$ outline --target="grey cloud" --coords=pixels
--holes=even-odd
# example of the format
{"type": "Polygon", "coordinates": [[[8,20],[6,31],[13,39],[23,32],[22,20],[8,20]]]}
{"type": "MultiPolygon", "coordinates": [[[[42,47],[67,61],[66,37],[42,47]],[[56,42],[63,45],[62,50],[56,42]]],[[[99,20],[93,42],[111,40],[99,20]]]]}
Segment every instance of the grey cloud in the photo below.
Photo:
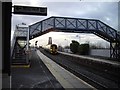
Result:
{"type": "Polygon", "coordinates": [[[74,2],[63,2],[65,3],[61,2],[60,3],[56,2],[48,2],[50,3],[46,2],[48,3],[43,3],[43,6],[47,6],[50,14],[51,11],[57,13],[57,15],[64,16],[68,16],[82,18],[92,18],[101,20],[109,25],[110,25],[115,28],[117,29],[118,27],[118,8],[117,4],[118,6],[117,2],[86,2],[80,3],[76,2],[72,3],[74,2]],[[111,18],[109,19],[112,21],[107,21],[105,17],[111,18]]]}

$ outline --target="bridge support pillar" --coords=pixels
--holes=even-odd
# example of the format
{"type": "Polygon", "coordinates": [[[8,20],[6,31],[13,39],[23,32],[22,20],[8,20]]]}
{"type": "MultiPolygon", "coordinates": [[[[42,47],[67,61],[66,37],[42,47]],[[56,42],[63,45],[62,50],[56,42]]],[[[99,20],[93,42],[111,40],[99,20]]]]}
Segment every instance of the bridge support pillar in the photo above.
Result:
{"type": "Polygon", "coordinates": [[[110,58],[113,58],[117,60],[120,59],[120,43],[116,42],[110,42],[110,58]]]}

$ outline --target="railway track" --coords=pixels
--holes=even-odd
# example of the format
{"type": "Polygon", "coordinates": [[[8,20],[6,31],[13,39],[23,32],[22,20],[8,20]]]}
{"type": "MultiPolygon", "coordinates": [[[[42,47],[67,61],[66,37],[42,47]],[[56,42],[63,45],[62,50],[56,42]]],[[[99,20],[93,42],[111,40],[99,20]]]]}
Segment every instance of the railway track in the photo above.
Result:
{"type": "Polygon", "coordinates": [[[70,60],[68,59],[71,59],[67,57],[67,59],[64,55],[60,54],[56,55],[52,55],[48,53],[47,53],[42,49],[40,49],[41,52],[50,58],[57,63],[63,67],[77,76],[93,86],[98,89],[112,88],[119,89],[119,87],[118,83],[115,82],[106,78],[102,77],[103,76],[105,75],[105,72],[102,72],[103,74],[101,77],[99,74],[95,74],[99,72],[100,74],[101,72],[102,71],[99,71],[91,70],[91,68],[85,67],[81,65],[77,64],[79,63],[73,62],[70,60]]]}
{"type": "Polygon", "coordinates": [[[71,72],[78,77],[82,79],[93,86],[98,89],[101,89],[108,88],[108,87],[96,81],[84,74],[73,69],[74,68],[67,67],[67,66],[60,63],[57,63],[60,65],[71,72]]]}

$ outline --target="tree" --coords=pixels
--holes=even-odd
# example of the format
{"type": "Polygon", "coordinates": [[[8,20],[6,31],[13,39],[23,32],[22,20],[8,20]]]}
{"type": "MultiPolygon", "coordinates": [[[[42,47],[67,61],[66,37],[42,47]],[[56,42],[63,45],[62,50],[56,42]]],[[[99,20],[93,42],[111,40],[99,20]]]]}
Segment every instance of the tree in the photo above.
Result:
{"type": "Polygon", "coordinates": [[[70,46],[66,46],[63,48],[68,49],[70,48],[70,46]]]}
{"type": "Polygon", "coordinates": [[[70,49],[73,53],[77,53],[78,51],[79,42],[78,42],[74,40],[72,40],[72,43],[70,45],[70,49]]]}
{"type": "Polygon", "coordinates": [[[89,44],[85,43],[87,44],[83,44],[79,45],[78,50],[79,53],[83,55],[88,55],[89,53],[89,44]]]}
{"type": "Polygon", "coordinates": [[[90,45],[90,49],[97,49],[98,47],[96,45],[92,44],[90,45]]]}

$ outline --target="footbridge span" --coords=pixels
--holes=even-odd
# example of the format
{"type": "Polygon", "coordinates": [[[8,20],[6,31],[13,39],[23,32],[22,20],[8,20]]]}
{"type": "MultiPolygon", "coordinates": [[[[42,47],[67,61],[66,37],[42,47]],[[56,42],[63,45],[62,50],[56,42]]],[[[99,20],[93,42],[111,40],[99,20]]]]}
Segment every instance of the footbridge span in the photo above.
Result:
{"type": "Polygon", "coordinates": [[[110,42],[110,57],[112,58],[116,58],[116,59],[120,58],[120,34],[115,29],[99,20],[93,19],[86,19],[78,18],[62,17],[53,17],[55,16],[51,17],[41,21],[29,26],[30,34],[29,34],[30,39],[32,39],[39,36],[49,32],[52,31],[61,32],[65,32],[82,33],[92,33],[100,37],[109,42],[110,42]]]}

